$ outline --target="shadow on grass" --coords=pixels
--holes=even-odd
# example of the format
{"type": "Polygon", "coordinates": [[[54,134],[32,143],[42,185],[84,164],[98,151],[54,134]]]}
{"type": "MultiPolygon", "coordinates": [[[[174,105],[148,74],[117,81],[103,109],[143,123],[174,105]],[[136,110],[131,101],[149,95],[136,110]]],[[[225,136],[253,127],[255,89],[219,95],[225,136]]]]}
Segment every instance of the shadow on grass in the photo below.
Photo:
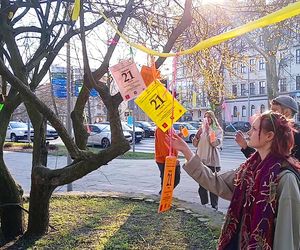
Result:
{"type": "Polygon", "coordinates": [[[105,198],[104,203],[98,202],[99,198],[88,203],[86,207],[76,207],[76,201],[70,204],[56,209],[61,210],[59,215],[52,215],[50,223],[53,224],[58,231],[51,231],[46,235],[41,238],[37,238],[29,240],[21,238],[11,245],[9,249],[25,249],[29,248],[38,249],[125,249],[170,249],[174,250],[185,249],[215,249],[216,242],[213,234],[208,226],[190,215],[173,209],[167,212],[158,214],[157,209],[158,205],[154,203],[140,202],[128,200],[105,198]]]}

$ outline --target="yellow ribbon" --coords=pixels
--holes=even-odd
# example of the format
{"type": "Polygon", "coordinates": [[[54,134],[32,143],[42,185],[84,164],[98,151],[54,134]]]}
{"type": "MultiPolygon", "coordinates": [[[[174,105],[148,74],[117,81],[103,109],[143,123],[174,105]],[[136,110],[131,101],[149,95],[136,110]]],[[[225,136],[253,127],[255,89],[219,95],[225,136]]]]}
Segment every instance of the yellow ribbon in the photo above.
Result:
{"type": "Polygon", "coordinates": [[[224,33],[205,40],[200,42],[193,47],[189,49],[175,53],[162,53],[148,48],[140,44],[131,43],[127,37],[123,35],[98,7],[95,6],[103,17],[117,33],[123,40],[131,46],[153,56],[166,57],[172,57],[178,55],[184,55],[194,53],[201,50],[211,47],[238,36],[240,36],[256,29],[265,27],[285,20],[291,18],[300,14],[300,0],[287,6],[277,11],[267,15],[259,19],[248,23],[224,33]]]}
{"type": "Polygon", "coordinates": [[[78,19],[80,11],[80,0],[75,0],[75,1],[72,14],[72,21],[76,21],[78,19]]]}

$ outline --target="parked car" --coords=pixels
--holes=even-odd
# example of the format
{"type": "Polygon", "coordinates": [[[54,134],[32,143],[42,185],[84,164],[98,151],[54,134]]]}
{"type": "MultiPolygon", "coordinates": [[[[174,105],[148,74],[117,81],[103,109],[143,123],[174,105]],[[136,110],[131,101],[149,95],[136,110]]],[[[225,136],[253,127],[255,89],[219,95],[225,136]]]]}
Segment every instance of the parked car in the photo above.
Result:
{"type": "Polygon", "coordinates": [[[200,128],[201,124],[201,122],[199,121],[188,121],[190,122],[186,122],[190,124],[198,130],[200,128]]]}
{"type": "MultiPolygon", "coordinates": [[[[90,134],[88,138],[87,144],[92,145],[100,145],[101,147],[106,148],[110,146],[111,142],[111,134],[110,125],[108,124],[89,124],[88,127],[89,125],[90,134]]],[[[125,131],[123,131],[123,132],[125,139],[129,141],[130,142],[132,142],[132,138],[131,134],[125,131]]]]}
{"type": "Polygon", "coordinates": [[[47,124],[46,139],[48,140],[52,140],[53,138],[53,140],[58,138],[58,134],[57,132],[51,125],[47,124]]]}
{"type": "MultiPolygon", "coordinates": [[[[28,141],[28,124],[22,122],[12,121],[10,123],[9,121],[8,127],[6,133],[6,139],[10,139],[12,142],[16,142],[20,140],[24,140],[28,141]]],[[[31,127],[30,129],[30,138],[33,139],[34,135],[34,131],[31,127]]]]}
{"type": "Polygon", "coordinates": [[[248,122],[242,121],[237,121],[239,122],[235,122],[231,123],[225,127],[225,132],[236,132],[237,130],[241,130],[242,132],[246,132],[250,130],[251,126],[252,125],[248,122]]]}
{"type": "Polygon", "coordinates": [[[136,121],[135,123],[135,127],[138,127],[143,129],[145,133],[145,137],[148,138],[151,136],[154,136],[155,130],[155,126],[152,126],[149,122],[143,121],[136,121]]]}
{"type": "MultiPolygon", "coordinates": [[[[46,136],[46,140],[54,140],[58,138],[58,134],[56,130],[51,125],[47,124],[46,136]]],[[[31,123],[30,122],[30,126],[33,130],[33,127],[31,123]]]]}
{"type": "Polygon", "coordinates": [[[173,128],[175,129],[176,133],[179,133],[180,132],[180,128],[186,127],[188,129],[189,133],[189,135],[188,136],[183,138],[186,142],[192,142],[192,141],[196,134],[198,130],[190,124],[186,122],[177,122],[173,124],[173,128]]]}
{"type": "MultiPolygon", "coordinates": [[[[138,127],[135,127],[135,142],[137,142],[137,143],[141,141],[145,136],[145,134],[144,130],[138,127]]],[[[133,128],[124,122],[120,122],[122,123],[122,127],[123,131],[126,131],[130,133],[133,138],[133,128]]]]}

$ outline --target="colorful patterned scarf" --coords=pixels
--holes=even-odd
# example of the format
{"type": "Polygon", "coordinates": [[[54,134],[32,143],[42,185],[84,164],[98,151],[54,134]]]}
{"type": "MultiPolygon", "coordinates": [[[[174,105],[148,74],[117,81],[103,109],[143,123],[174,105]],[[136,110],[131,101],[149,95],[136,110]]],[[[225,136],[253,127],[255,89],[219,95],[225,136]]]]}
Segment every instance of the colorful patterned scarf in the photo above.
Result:
{"type": "Polygon", "coordinates": [[[277,201],[277,195],[278,176],[283,158],[270,154],[262,161],[258,152],[256,152],[242,165],[236,175],[235,182],[235,187],[232,199],[227,213],[225,222],[220,236],[218,250],[228,249],[232,250],[241,249],[258,249],[271,250],[273,245],[273,241],[275,225],[274,223],[276,215],[277,201]]]}

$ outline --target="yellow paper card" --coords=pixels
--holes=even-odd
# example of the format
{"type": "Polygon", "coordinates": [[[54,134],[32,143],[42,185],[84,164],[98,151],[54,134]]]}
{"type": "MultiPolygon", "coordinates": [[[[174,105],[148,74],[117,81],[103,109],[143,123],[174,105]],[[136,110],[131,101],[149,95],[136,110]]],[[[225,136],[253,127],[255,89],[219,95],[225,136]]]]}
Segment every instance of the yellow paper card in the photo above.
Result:
{"type": "MultiPolygon", "coordinates": [[[[143,110],[160,129],[164,132],[171,128],[172,120],[172,107],[173,97],[165,87],[157,80],[155,80],[135,99],[135,103],[143,110]]],[[[173,123],[175,122],[187,111],[175,98],[174,103],[173,123]]]]}
{"type": "Polygon", "coordinates": [[[175,172],[177,157],[173,156],[168,156],[166,157],[164,173],[163,186],[162,190],[160,203],[159,207],[158,212],[163,212],[168,210],[171,208],[172,202],[173,193],[175,177],[175,172]]]}

